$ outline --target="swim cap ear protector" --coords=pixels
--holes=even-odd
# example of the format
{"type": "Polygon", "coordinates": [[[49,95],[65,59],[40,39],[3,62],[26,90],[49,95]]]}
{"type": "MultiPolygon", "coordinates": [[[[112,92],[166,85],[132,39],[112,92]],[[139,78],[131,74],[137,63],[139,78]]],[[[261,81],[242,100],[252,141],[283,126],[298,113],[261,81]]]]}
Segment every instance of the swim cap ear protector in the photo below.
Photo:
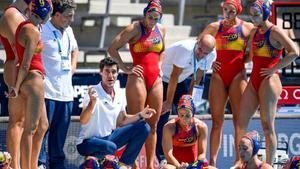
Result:
{"type": "Polygon", "coordinates": [[[144,9],[143,11],[143,15],[146,16],[147,12],[151,10],[151,11],[155,11],[160,13],[160,20],[162,17],[162,8],[159,0],[150,0],[147,5],[144,9]]]}
{"type": "Polygon", "coordinates": [[[256,6],[258,6],[261,10],[263,14],[263,21],[266,21],[269,17],[271,13],[271,3],[267,0],[257,0],[251,5],[256,6]]]}
{"type": "Polygon", "coordinates": [[[259,142],[260,138],[258,132],[254,130],[251,132],[250,132],[243,136],[243,138],[245,138],[249,139],[252,143],[253,148],[252,155],[253,156],[257,154],[260,148],[260,144],[259,142]]]}
{"type": "Polygon", "coordinates": [[[43,20],[45,20],[47,17],[50,11],[51,13],[52,11],[52,4],[51,0],[32,0],[32,12],[38,16],[43,20]]]}

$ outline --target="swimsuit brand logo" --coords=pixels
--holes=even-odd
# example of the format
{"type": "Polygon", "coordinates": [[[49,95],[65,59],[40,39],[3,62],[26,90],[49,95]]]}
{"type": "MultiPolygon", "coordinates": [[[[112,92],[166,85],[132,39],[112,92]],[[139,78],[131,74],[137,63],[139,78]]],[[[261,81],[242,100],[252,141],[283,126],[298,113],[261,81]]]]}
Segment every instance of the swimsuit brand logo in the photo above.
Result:
{"type": "Polygon", "coordinates": [[[155,44],[155,45],[160,43],[160,39],[158,37],[154,37],[148,40],[151,42],[153,43],[151,44],[155,44]]]}
{"type": "Polygon", "coordinates": [[[39,41],[37,46],[34,52],[36,54],[38,54],[42,52],[43,47],[43,43],[42,43],[39,41]]]}
{"type": "Polygon", "coordinates": [[[223,38],[227,39],[229,41],[234,41],[238,39],[238,33],[236,33],[232,34],[224,35],[223,38]]]}
{"type": "Polygon", "coordinates": [[[264,42],[266,41],[262,40],[257,42],[257,46],[258,48],[262,48],[264,46],[264,42]]]}
{"type": "Polygon", "coordinates": [[[183,139],[181,138],[180,138],[177,140],[185,143],[192,143],[194,140],[194,136],[190,137],[188,137],[183,139]]]}

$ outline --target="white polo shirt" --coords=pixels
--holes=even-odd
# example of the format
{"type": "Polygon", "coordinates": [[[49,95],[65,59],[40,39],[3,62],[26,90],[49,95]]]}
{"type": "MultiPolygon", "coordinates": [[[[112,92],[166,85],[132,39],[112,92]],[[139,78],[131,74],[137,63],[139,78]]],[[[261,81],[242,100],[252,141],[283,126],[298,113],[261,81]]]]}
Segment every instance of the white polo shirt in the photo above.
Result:
{"type": "MultiPolygon", "coordinates": [[[[162,63],[163,81],[168,83],[170,78],[171,73],[174,65],[178,67],[183,69],[183,70],[179,77],[178,82],[179,83],[183,81],[187,78],[194,73],[194,48],[196,41],[197,40],[190,39],[186,40],[182,40],[170,45],[165,51],[164,54],[164,59],[162,63]]],[[[216,56],[216,51],[214,48],[214,50],[203,58],[196,62],[196,69],[200,69],[206,71],[210,69],[211,69],[212,64],[214,60],[215,62],[216,56]]]]}
{"type": "Polygon", "coordinates": [[[63,70],[62,65],[62,56],[67,57],[70,64],[71,60],[71,52],[78,48],[76,39],[75,39],[72,28],[68,27],[63,33],[54,27],[49,20],[42,28],[41,38],[43,43],[42,58],[43,63],[45,71],[45,98],[60,101],[72,101],[73,99],[72,74],[71,70],[63,70]],[[60,45],[61,52],[59,52],[59,43],[60,45]]]}
{"type": "MultiPolygon", "coordinates": [[[[90,138],[94,136],[100,137],[104,137],[110,135],[113,130],[116,129],[117,122],[117,118],[119,114],[121,111],[125,111],[126,101],[125,92],[119,87],[115,84],[114,86],[115,96],[114,100],[112,100],[111,96],[106,93],[102,86],[101,82],[97,85],[91,86],[95,88],[98,95],[97,101],[92,114],[89,120],[86,124],[82,125],[80,130],[79,137],[77,140],[77,144],[81,144],[84,139],[90,138]]],[[[84,97],[83,105],[84,109],[88,104],[90,100],[89,96],[87,93],[84,97]]]]}

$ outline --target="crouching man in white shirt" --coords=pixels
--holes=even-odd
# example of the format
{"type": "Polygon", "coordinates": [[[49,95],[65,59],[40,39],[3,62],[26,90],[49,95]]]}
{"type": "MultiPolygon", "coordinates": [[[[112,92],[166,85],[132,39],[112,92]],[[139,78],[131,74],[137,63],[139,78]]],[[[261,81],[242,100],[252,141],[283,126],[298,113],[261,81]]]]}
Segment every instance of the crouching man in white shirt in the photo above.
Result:
{"type": "Polygon", "coordinates": [[[134,115],[128,115],[125,110],[126,102],[124,93],[121,90],[115,83],[117,79],[119,69],[117,63],[108,57],[100,61],[100,73],[102,80],[99,84],[89,88],[88,93],[84,98],[83,105],[83,110],[80,116],[81,129],[77,144],[78,153],[84,156],[93,156],[101,160],[107,155],[113,155],[120,148],[125,145],[127,145],[117,165],[130,167],[132,166],[138,155],[150,131],[150,126],[143,120],[151,117],[152,115],[156,113],[154,109],[149,108],[148,106],[142,111],[134,115]]]}

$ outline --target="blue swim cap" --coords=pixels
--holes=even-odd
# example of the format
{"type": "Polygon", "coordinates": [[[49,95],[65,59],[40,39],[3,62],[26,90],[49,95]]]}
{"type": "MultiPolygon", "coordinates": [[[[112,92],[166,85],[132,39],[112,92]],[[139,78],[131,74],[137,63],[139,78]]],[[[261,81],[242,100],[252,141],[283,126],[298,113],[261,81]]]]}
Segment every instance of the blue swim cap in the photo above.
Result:
{"type": "Polygon", "coordinates": [[[266,21],[269,17],[271,13],[271,4],[268,0],[264,1],[266,0],[257,0],[251,5],[256,6],[258,6],[261,10],[263,14],[263,21],[266,21]]]}
{"type": "Polygon", "coordinates": [[[243,136],[243,138],[245,138],[249,139],[252,143],[253,148],[252,155],[253,156],[257,154],[260,148],[260,140],[259,142],[260,138],[259,135],[257,131],[253,130],[254,131],[250,132],[243,136]]]}
{"type": "Polygon", "coordinates": [[[147,5],[144,9],[143,11],[143,15],[146,16],[147,12],[151,11],[155,11],[159,13],[160,13],[160,19],[162,16],[162,8],[160,2],[160,0],[150,0],[147,5]]]}
{"type": "Polygon", "coordinates": [[[51,13],[52,9],[52,4],[51,0],[32,0],[32,12],[38,16],[43,20],[45,20],[47,17],[50,11],[51,13]]]}

